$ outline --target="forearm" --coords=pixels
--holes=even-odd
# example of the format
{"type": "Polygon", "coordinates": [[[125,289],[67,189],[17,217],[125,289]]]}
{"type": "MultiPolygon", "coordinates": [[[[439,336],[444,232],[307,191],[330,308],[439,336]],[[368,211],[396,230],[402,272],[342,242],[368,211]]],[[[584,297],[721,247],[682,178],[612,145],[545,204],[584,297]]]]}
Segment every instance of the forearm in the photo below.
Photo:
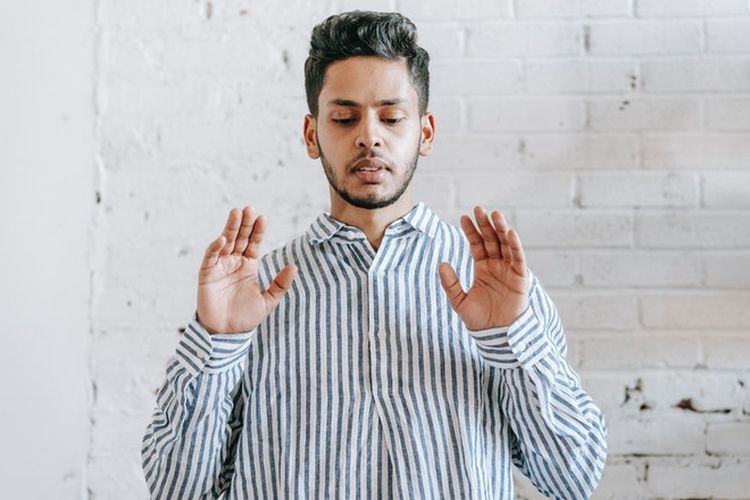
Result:
{"type": "Polygon", "coordinates": [[[566,347],[562,323],[552,302],[534,276],[529,299],[529,306],[509,327],[470,332],[475,339],[481,356],[487,364],[496,369],[501,381],[502,392],[497,399],[507,417],[521,455],[517,463],[543,493],[561,498],[584,498],[589,496],[598,483],[607,455],[606,428],[602,413],[581,387],[579,378],[565,358],[566,347]]]}
{"type": "Polygon", "coordinates": [[[153,498],[214,498],[212,491],[220,491],[225,481],[225,470],[228,454],[233,453],[233,446],[241,425],[241,388],[239,383],[244,369],[244,361],[251,335],[226,338],[210,336],[196,324],[194,315],[178,345],[176,352],[168,366],[165,379],[157,394],[156,407],[143,439],[142,455],[144,475],[153,498]]]}

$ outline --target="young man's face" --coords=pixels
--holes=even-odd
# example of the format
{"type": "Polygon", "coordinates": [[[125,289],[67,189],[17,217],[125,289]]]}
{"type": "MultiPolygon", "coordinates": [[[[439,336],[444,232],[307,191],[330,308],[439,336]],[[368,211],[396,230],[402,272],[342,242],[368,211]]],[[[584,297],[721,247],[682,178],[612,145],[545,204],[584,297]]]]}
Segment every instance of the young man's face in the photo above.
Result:
{"type": "Polygon", "coordinates": [[[304,133],[309,156],[314,159],[319,156],[332,189],[347,202],[361,208],[381,208],[396,202],[407,188],[415,170],[418,155],[427,155],[431,148],[435,120],[429,112],[420,118],[418,110],[418,96],[410,80],[405,60],[392,61],[378,57],[354,57],[331,64],[326,70],[324,84],[318,99],[319,111],[317,120],[310,115],[306,116],[304,133]]]}

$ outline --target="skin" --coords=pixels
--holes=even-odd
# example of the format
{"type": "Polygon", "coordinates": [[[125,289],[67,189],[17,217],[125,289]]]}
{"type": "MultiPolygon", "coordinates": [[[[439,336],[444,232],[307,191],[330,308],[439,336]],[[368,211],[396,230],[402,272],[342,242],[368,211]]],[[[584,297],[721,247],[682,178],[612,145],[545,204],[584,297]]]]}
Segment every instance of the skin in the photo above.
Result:
{"type": "MultiPolygon", "coordinates": [[[[419,116],[417,92],[411,83],[405,61],[371,57],[354,57],[331,64],[326,71],[323,87],[318,99],[319,111],[318,118],[309,114],[304,117],[303,134],[308,157],[320,160],[329,182],[331,214],[335,219],[361,229],[374,249],[379,249],[387,225],[407,214],[414,206],[410,183],[419,156],[426,156],[431,152],[434,139],[435,119],[432,112],[419,116]],[[355,174],[356,164],[364,158],[376,158],[388,167],[381,182],[365,182],[355,174]]],[[[198,320],[210,334],[246,332],[252,330],[271,313],[290,286],[298,270],[292,263],[281,270],[267,290],[261,290],[258,283],[259,249],[267,223],[266,217],[250,206],[231,210],[222,233],[206,250],[199,272],[197,306],[198,320]]],[[[527,308],[529,283],[525,257],[519,236],[498,210],[489,214],[478,205],[474,210],[476,225],[468,215],[461,215],[461,226],[469,241],[474,262],[474,280],[468,292],[463,290],[452,266],[446,262],[440,263],[437,270],[442,286],[452,306],[470,331],[510,325],[527,308]]]]}

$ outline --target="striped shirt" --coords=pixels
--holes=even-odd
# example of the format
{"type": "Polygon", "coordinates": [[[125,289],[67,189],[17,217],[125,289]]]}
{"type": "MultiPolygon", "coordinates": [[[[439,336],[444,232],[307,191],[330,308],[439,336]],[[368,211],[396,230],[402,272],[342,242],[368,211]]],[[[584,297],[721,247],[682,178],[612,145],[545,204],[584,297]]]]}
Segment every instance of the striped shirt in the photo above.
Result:
{"type": "Polygon", "coordinates": [[[513,499],[511,470],[514,463],[543,494],[558,498],[588,498],[599,481],[606,458],[606,429],[602,413],[580,386],[580,380],[566,360],[566,341],[558,312],[536,276],[530,272],[529,307],[509,326],[470,332],[453,310],[439,281],[438,264],[445,260],[455,268],[465,291],[473,281],[473,259],[463,231],[440,220],[427,206],[418,202],[407,215],[389,224],[377,252],[362,230],[334,219],[327,211],[319,215],[304,234],[261,257],[259,282],[265,289],[279,270],[293,262],[299,273],[273,313],[249,333],[209,335],[193,314],[166,368],[166,377],[158,392],[155,411],[143,437],[142,462],[146,483],[154,499],[334,498],[392,498],[513,499]]]}

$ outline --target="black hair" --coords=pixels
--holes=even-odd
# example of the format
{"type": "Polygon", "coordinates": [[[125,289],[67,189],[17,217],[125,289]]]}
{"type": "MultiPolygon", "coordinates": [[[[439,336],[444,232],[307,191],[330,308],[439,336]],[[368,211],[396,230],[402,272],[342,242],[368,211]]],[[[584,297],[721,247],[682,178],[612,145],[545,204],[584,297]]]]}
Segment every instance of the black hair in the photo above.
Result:
{"type": "Polygon", "coordinates": [[[374,12],[357,10],[330,16],[312,29],[309,54],[304,66],[306,97],[310,113],[317,118],[318,114],[318,98],[323,86],[326,68],[334,62],[357,56],[377,56],[392,60],[405,57],[411,81],[417,93],[419,114],[422,115],[426,112],[429,98],[429,53],[417,44],[417,28],[411,20],[399,13],[374,12]]]}

